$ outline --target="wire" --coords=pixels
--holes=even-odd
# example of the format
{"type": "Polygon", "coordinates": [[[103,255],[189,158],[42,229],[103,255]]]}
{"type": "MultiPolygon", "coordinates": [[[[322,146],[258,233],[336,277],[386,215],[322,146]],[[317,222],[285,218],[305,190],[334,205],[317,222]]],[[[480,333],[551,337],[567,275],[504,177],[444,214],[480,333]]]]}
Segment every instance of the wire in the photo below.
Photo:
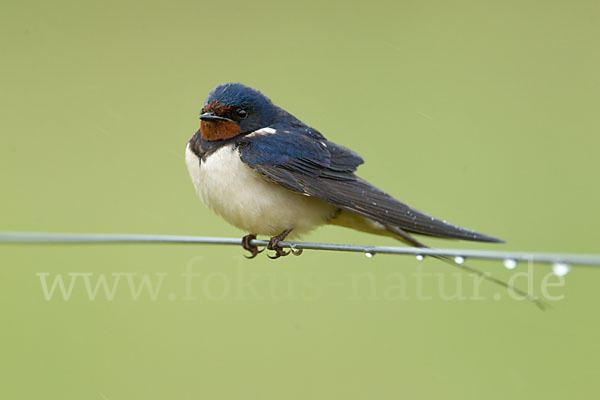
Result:
{"type": "MultiPolygon", "coordinates": [[[[523,261],[539,263],[590,266],[600,266],[600,255],[582,254],[561,254],[553,253],[501,251],[404,247],[378,246],[301,242],[289,241],[280,241],[279,246],[283,248],[290,248],[298,250],[317,250],[351,252],[363,253],[368,256],[376,254],[395,254],[400,255],[452,257],[456,259],[476,259],[499,260],[513,262],[523,261]]],[[[95,244],[104,243],[115,244],[122,243],[143,244],[148,243],[181,244],[241,245],[241,239],[235,238],[204,237],[194,236],[126,234],[94,234],[64,233],[18,232],[0,231],[0,243],[24,244],[47,243],[95,244]]],[[[269,241],[261,240],[252,240],[250,244],[258,246],[266,246],[269,241]]]]}

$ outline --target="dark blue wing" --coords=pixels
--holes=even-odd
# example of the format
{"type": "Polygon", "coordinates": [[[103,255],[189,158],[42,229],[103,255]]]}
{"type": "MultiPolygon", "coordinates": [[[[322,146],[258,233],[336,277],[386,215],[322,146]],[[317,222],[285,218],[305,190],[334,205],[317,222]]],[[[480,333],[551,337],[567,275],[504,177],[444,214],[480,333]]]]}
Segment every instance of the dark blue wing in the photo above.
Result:
{"type": "Polygon", "coordinates": [[[491,242],[498,242],[498,239],[439,220],[415,209],[401,202],[353,174],[359,165],[363,163],[362,158],[350,150],[330,142],[323,138],[309,136],[298,133],[279,132],[272,135],[261,136],[241,141],[238,146],[241,160],[269,179],[291,190],[314,197],[343,209],[365,216],[389,227],[396,227],[407,232],[438,237],[491,242]]]}
{"type": "Polygon", "coordinates": [[[330,142],[323,138],[318,138],[296,133],[281,132],[276,134],[257,137],[240,143],[238,148],[243,162],[247,163],[255,169],[271,167],[279,167],[283,170],[316,178],[322,177],[331,179],[348,180],[356,179],[353,172],[364,162],[362,158],[350,150],[330,142]]]}

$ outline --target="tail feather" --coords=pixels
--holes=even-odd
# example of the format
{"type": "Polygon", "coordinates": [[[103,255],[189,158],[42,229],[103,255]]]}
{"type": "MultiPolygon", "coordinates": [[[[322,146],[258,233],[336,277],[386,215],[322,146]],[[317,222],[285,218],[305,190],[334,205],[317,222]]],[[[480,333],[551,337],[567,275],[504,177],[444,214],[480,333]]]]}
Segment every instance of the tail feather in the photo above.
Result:
{"type": "MultiPolygon", "coordinates": [[[[368,233],[392,237],[401,241],[411,246],[421,248],[430,248],[422,243],[405,230],[397,226],[387,224],[385,225],[372,219],[350,211],[343,210],[334,217],[330,222],[331,224],[345,227],[368,233]]],[[[467,265],[456,263],[451,257],[437,256],[431,256],[448,264],[474,274],[488,281],[513,291],[533,303],[542,310],[546,309],[548,305],[526,292],[490,275],[489,273],[484,273],[467,265]]]]}
{"type": "MultiPolygon", "coordinates": [[[[453,266],[474,274],[486,280],[513,291],[531,302],[543,311],[549,306],[547,304],[527,292],[513,286],[506,282],[492,276],[488,273],[484,273],[467,265],[458,263],[452,258],[444,256],[431,256],[453,266]]],[[[409,245],[421,248],[430,248],[419,241],[399,227],[391,226],[386,226],[386,229],[396,235],[396,238],[409,245]]]]}

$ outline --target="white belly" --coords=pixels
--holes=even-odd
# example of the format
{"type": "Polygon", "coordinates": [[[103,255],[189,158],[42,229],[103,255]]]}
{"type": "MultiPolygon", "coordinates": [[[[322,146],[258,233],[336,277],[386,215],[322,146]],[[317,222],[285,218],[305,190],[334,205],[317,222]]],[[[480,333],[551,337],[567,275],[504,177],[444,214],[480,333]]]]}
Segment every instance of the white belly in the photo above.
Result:
{"type": "Polygon", "coordinates": [[[336,208],[319,200],[296,193],[267,180],[240,160],[239,152],[233,149],[232,145],[225,146],[209,156],[202,162],[187,146],[186,153],[186,163],[193,183],[200,198],[216,213],[233,225],[249,233],[273,236],[293,227],[291,237],[307,232],[329,221],[336,214],[336,208]]]}

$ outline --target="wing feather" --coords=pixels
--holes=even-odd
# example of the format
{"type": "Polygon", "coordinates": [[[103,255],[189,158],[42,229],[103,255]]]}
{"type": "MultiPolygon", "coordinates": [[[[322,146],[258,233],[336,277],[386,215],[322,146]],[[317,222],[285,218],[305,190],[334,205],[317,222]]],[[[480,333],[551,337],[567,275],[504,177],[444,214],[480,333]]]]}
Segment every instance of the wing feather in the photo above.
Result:
{"type": "Polygon", "coordinates": [[[397,227],[407,232],[437,237],[487,242],[502,242],[499,239],[448,223],[415,209],[396,199],[355,175],[354,172],[364,160],[350,150],[325,140],[292,133],[277,133],[277,134],[254,139],[239,144],[240,155],[242,160],[267,178],[293,191],[317,198],[335,206],[367,217],[384,225],[397,227]]]}

